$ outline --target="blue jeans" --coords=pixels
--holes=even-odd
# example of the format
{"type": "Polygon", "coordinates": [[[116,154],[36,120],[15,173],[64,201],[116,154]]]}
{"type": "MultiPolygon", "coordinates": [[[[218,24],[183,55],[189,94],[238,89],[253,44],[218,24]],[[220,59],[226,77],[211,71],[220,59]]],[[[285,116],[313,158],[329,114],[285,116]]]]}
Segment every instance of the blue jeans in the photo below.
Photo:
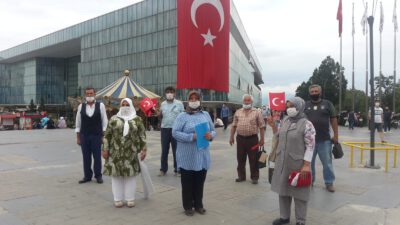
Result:
{"type": "Polygon", "coordinates": [[[176,159],[176,154],[177,142],[174,137],[173,139],[172,132],[172,128],[161,128],[161,145],[162,149],[161,160],[161,166],[160,171],[161,171],[165,173],[168,171],[168,158],[170,147],[171,145],[174,161],[174,172],[178,172],[176,166],[177,168],[176,159]]]}
{"type": "Polygon", "coordinates": [[[349,129],[352,129],[353,131],[354,127],[355,121],[353,120],[349,120],[349,129]]]}
{"type": "Polygon", "coordinates": [[[313,183],[315,180],[315,162],[317,154],[318,154],[323,166],[323,174],[324,180],[326,185],[333,184],[335,177],[332,161],[332,142],[329,140],[325,141],[316,142],[316,144],[311,164],[313,183]]]}

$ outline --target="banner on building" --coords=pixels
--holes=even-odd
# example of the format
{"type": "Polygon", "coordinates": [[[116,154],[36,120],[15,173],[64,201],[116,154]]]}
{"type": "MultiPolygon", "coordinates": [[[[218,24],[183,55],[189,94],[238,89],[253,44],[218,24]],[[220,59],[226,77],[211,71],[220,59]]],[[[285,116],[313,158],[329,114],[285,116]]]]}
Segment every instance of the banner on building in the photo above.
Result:
{"type": "Polygon", "coordinates": [[[230,0],[177,0],[178,20],[178,44],[177,77],[177,89],[209,89],[224,92],[229,92],[229,44],[230,22],[230,0]]]}

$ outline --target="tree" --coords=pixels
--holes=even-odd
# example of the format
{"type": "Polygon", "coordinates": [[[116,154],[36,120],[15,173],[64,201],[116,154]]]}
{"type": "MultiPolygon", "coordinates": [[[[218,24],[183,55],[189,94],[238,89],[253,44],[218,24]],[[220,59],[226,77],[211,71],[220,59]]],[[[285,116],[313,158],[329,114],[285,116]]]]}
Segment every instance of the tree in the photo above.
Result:
{"type": "Polygon", "coordinates": [[[34,103],[33,99],[31,99],[29,107],[29,111],[31,112],[35,112],[36,111],[36,107],[34,103]]]}
{"type": "MultiPolygon", "coordinates": [[[[376,90],[375,88],[375,98],[376,100],[380,100],[382,106],[385,107],[389,107],[392,111],[393,109],[393,87],[394,77],[392,76],[386,76],[382,75],[374,78],[376,90]],[[379,89],[380,85],[382,91],[381,95],[381,99],[379,99],[379,89]]],[[[395,113],[400,111],[400,85],[398,82],[396,85],[396,109],[394,109],[395,113]]]]}
{"type": "MultiPolygon", "coordinates": [[[[354,104],[355,112],[365,112],[365,92],[360,90],[354,90],[354,97],[355,101],[354,104]]],[[[346,93],[346,95],[343,102],[343,109],[350,111],[352,110],[352,96],[353,90],[347,90],[346,93]]]]}
{"type": "Polygon", "coordinates": [[[340,68],[340,66],[335,60],[328,55],[321,63],[320,67],[315,69],[312,75],[307,82],[303,82],[296,90],[296,96],[302,97],[303,99],[308,100],[309,98],[309,94],[308,90],[309,86],[313,84],[319,84],[322,88],[322,98],[329,100],[336,106],[338,105],[339,101],[339,89],[340,85],[339,79],[341,75],[342,79],[342,87],[341,85],[342,93],[342,99],[345,99],[346,93],[347,83],[348,83],[343,74],[344,68],[340,68]]]}

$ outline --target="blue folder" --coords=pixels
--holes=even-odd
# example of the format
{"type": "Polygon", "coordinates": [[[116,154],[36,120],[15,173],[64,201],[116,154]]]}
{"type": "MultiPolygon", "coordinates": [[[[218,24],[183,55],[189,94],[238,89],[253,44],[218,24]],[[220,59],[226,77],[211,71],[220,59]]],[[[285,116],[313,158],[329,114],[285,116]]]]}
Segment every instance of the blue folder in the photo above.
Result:
{"type": "Polygon", "coordinates": [[[196,136],[197,146],[199,150],[207,149],[209,146],[209,142],[208,140],[204,138],[204,136],[208,131],[209,133],[209,123],[207,122],[196,125],[195,128],[196,136]]]}

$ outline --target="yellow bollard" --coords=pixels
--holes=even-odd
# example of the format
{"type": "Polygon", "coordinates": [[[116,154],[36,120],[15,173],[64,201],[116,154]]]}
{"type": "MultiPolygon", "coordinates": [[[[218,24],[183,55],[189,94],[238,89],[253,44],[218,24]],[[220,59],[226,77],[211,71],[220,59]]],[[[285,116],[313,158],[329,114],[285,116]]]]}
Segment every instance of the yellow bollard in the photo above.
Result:
{"type": "Polygon", "coordinates": [[[363,158],[364,146],[365,145],[361,144],[360,151],[360,164],[363,164],[363,158]]]}
{"type": "Polygon", "coordinates": [[[353,164],[354,152],[354,146],[351,146],[350,159],[350,167],[353,168],[353,164]]]}
{"type": "Polygon", "coordinates": [[[363,164],[363,155],[364,149],[362,148],[364,147],[360,148],[360,163],[363,164]]]}
{"type": "Polygon", "coordinates": [[[394,166],[392,167],[397,168],[397,149],[394,149],[394,166]]]}
{"type": "Polygon", "coordinates": [[[385,172],[388,172],[388,165],[389,151],[390,150],[386,149],[386,153],[385,168],[385,172]]]}

